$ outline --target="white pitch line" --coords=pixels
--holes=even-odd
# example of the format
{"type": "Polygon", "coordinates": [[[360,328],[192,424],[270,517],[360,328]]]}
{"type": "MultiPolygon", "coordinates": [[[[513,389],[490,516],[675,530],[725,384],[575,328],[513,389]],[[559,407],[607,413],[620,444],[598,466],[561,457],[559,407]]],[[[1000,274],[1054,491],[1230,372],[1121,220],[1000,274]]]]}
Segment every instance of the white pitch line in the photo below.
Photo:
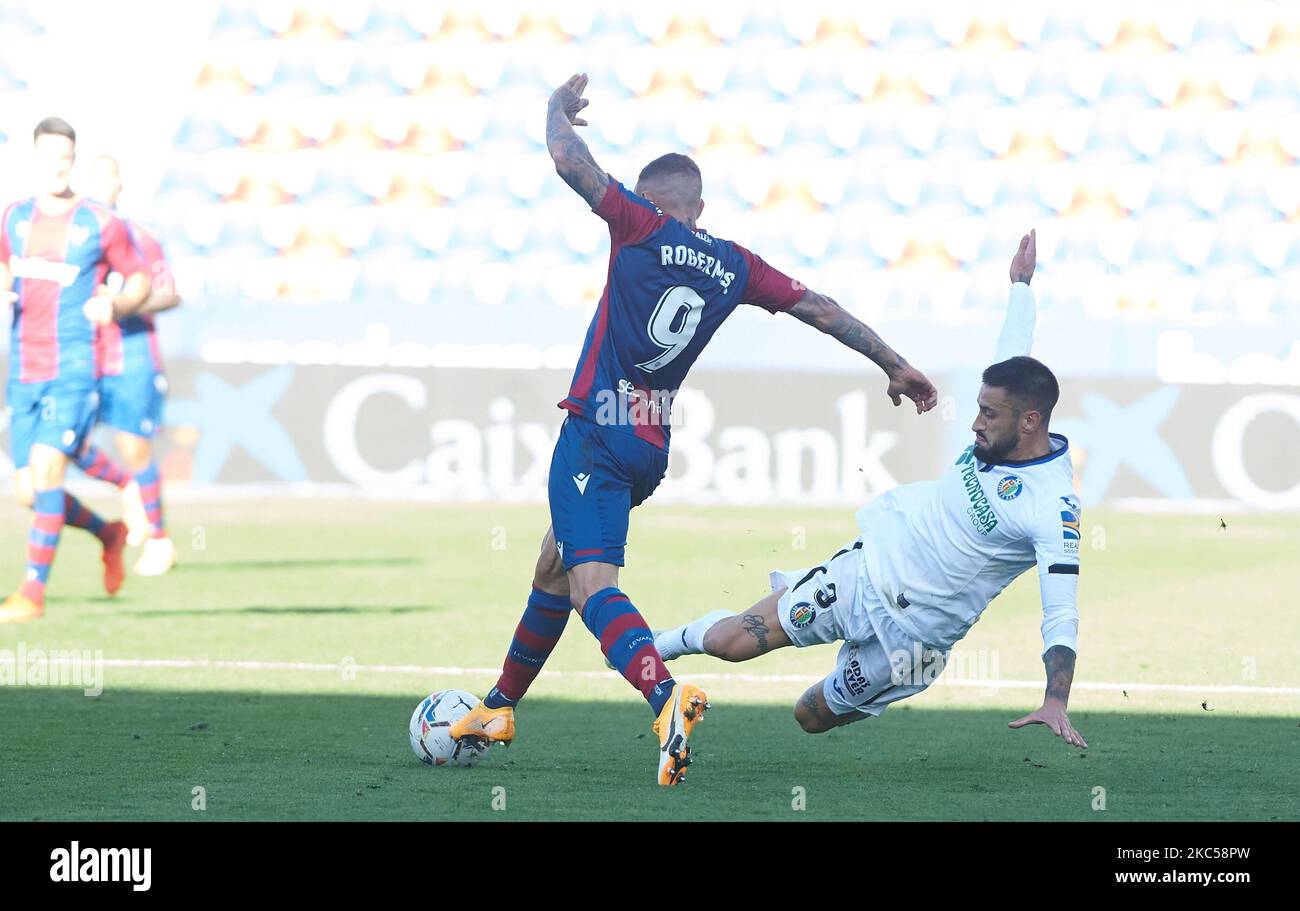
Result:
{"type": "MultiPolygon", "coordinates": [[[[390,665],[211,659],[102,659],[102,666],[125,668],[214,669],[269,671],[298,671],[340,673],[344,671],[399,675],[417,675],[437,677],[480,676],[496,677],[501,671],[496,668],[470,668],[445,666],[390,665]]],[[[1101,691],[1172,692],[1203,694],[1300,695],[1300,687],[1271,687],[1244,685],[1222,685],[1088,682],[1084,681],[1073,684],[1073,690],[1101,691]]],[[[814,683],[822,676],[798,674],[756,674],[720,672],[690,673],[690,679],[760,683],[814,683]]],[[[1045,686],[1042,680],[984,680],[940,677],[933,684],[988,689],[1037,689],[1045,686]]],[[[541,676],[560,679],[601,679],[618,678],[614,671],[561,671],[543,670],[541,676]]],[[[51,664],[67,663],[70,659],[50,659],[51,664]]],[[[0,656],[0,663],[11,660],[0,656]]]]}

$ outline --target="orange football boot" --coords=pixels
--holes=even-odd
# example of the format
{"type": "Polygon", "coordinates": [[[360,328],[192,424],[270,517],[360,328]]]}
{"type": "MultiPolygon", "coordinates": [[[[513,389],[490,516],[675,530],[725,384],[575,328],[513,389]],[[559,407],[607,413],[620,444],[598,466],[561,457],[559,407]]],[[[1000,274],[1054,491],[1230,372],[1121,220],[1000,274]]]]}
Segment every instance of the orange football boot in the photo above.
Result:
{"type": "Polygon", "coordinates": [[[464,737],[476,738],[490,742],[498,742],[508,745],[512,742],[515,733],[514,710],[510,705],[495,709],[488,708],[480,701],[474,708],[450,726],[448,733],[454,739],[458,740],[464,737]]]}
{"type": "Polygon", "coordinates": [[[7,623],[19,623],[38,619],[43,616],[44,608],[43,602],[35,600],[18,591],[6,598],[0,606],[0,624],[7,623]]]}
{"type": "Polygon", "coordinates": [[[652,727],[660,742],[660,755],[658,771],[658,784],[665,786],[674,786],[684,781],[686,768],[691,762],[688,738],[695,724],[701,720],[704,713],[710,706],[706,694],[696,686],[677,684],[670,699],[665,705],[652,727]]]}

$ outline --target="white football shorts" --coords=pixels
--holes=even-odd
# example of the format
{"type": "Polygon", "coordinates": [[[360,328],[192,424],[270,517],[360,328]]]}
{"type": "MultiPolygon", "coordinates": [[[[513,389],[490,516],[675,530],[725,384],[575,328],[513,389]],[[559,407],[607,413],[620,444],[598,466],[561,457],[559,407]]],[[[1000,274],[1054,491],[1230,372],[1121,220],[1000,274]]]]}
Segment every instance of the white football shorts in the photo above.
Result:
{"type": "Polygon", "coordinates": [[[862,554],[863,539],[859,536],[821,565],[794,571],[773,571],[769,576],[773,592],[785,590],[777,605],[778,619],[791,642],[798,647],[842,641],[834,671],[825,678],[823,692],[828,708],[838,716],[856,712],[878,717],[889,704],[924,691],[937,674],[919,675],[912,672],[916,657],[922,654],[919,645],[902,631],[883,608],[867,574],[862,554]]]}

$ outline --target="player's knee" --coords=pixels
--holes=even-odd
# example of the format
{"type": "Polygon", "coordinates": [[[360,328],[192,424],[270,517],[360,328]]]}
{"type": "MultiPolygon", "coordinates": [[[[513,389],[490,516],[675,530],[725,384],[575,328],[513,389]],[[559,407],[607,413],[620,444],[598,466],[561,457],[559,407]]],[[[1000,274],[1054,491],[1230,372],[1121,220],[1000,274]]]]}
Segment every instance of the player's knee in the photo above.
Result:
{"type": "Polygon", "coordinates": [[[581,613],[588,599],[592,593],[583,582],[574,578],[573,575],[568,575],[570,603],[572,608],[577,612],[581,613]]]}
{"type": "Polygon", "coordinates": [[[801,703],[796,705],[794,711],[795,719],[804,732],[811,734],[819,734],[830,730],[833,725],[829,724],[817,714],[806,709],[801,703]]]}
{"type": "Polygon", "coordinates": [[[130,434],[118,434],[117,441],[118,450],[124,466],[134,474],[139,474],[147,468],[151,458],[150,444],[147,439],[130,434]]]}
{"type": "Polygon", "coordinates": [[[618,567],[609,564],[593,563],[582,563],[572,568],[567,574],[571,604],[576,611],[582,612],[587,602],[593,595],[605,589],[618,587],[618,567]]]}
{"type": "Polygon", "coordinates": [[[814,734],[823,733],[836,726],[834,718],[825,704],[819,691],[820,687],[816,685],[805,692],[794,708],[794,715],[797,722],[806,733],[814,734]]]}
{"type": "Polygon", "coordinates": [[[740,662],[746,660],[749,656],[745,655],[742,649],[743,643],[737,640],[735,636],[723,628],[723,624],[715,623],[706,633],[702,642],[706,654],[730,662],[740,662]]]}
{"type": "Polygon", "coordinates": [[[725,660],[730,660],[727,637],[718,629],[719,624],[715,624],[706,631],[702,641],[705,654],[725,660]]]}
{"type": "Polygon", "coordinates": [[[552,548],[549,552],[544,549],[539,557],[534,574],[534,585],[545,590],[554,590],[566,580],[562,562],[552,548]]]}
{"type": "Polygon", "coordinates": [[[34,505],[34,495],[33,491],[29,485],[15,485],[15,499],[19,506],[25,509],[31,509],[34,505]]]}

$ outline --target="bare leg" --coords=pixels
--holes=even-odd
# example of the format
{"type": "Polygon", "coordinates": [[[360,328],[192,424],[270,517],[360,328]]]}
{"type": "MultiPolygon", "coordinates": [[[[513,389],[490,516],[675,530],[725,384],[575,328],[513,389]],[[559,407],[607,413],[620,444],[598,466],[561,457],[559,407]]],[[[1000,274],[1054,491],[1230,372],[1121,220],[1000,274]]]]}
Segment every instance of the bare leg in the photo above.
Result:
{"type": "Polygon", "coordinates": [[[814,734],[823,733],[837,727],[853,723],[872,716],[862,712],[853,712],[843,715],[838,715],[831,711],[825,700],[824,693],[825,679],[810,687],[795,705],[794,714],[796,720],[805,732],[814,734]]]}
{"type": "Polygon", "coordinates": [[[562,561],[557,551],[553,530],[549,526],[542,542],[541,550],[535,569],[533,584],[537,588],[549,594],[568,597],[570,593],[568,580],[564,571],[562,561]]]}
{"type": "Polygon", "coordinates": [[[589,562],[576,565],[567,574],[568,591],[573,608],[581,616],[584,612],[588,600],[597,592],[607,588],[617,588],[618,582],[619,566],[613,564],[597,562],[589,562]]]}
{"type": "Polygon", "coordinates": [[[15,471],[13,475],[15,497],[19,505],[28,509],[32,508],[34,500],[34,481],[31,467],[28,465],[15,471]]]}
{"type": "Polygon", "coordinates": [[[152,450],[150,438],[124,432],[118,432],[115,437],[115,442],[123,465],[132,476],[142,473],[148,466],[152,458],[152,450]]]}
{"type": "Polygon", "coordinates": [[[703,643],[705,653],[728,661],[739,662],[753,659],[774,649],[785,647],[791,644],[777,616],[777,605],[785,590],[772,593],[757,602],[745,612],[719,620],[710,626],[704,636],[703,643]]]}

